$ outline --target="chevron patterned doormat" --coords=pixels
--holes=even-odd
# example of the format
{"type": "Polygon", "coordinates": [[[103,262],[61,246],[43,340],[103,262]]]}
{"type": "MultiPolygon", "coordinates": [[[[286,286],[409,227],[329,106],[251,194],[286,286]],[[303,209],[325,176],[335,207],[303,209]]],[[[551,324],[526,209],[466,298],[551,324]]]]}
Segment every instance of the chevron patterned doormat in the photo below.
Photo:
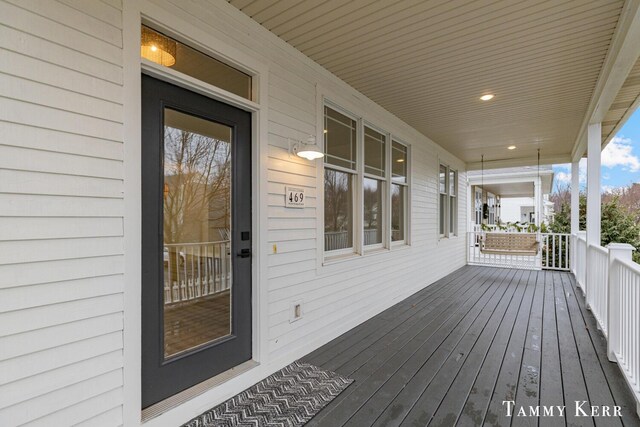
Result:
{"type": "Polygon", "coordinates": [[[234,397],[188,422],[183,427],[291,427],[302,426],[350,385],[353,381],[330,371],[325,370],[313,365],[296,361],[234,397]]]}

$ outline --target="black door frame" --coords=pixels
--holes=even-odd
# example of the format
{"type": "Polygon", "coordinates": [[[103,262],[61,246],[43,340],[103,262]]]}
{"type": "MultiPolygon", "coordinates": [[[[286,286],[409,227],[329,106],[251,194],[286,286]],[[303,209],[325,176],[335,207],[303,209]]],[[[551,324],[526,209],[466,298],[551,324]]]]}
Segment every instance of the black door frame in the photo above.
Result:
{"type": "Polygon", "coordinates": [[[142,407],[146,408],[252,358],[252,331],[253,315],[251,306],[252,278],[252,257],[240,257],[239,252],[252,249],[252,225],[252,161],[251,144],[252,120],[251,113],[191,91],[143,74],[142,83],[142,255],[142,407]],[[231,232],[232,286],[232,334],[200,347],[196,350],[165,360],[163,340],[163,291],[162,280],[164,269],[162,260],[163,248],[163,143],[163,113],[165,107],[224,124],[233,129],[232,152],[232,228],[231,232]]]}

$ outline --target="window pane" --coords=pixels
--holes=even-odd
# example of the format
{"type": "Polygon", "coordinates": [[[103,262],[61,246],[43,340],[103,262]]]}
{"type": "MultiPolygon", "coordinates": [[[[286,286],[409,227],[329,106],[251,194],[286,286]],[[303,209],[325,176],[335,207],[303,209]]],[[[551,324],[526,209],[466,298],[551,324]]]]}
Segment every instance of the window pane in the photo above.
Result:
{"type": "Polygon", "coordinates": [[[353,211],[352,174],[337,171],[325,168],[324,203],[325,250],[326,251],[349,248],[353,246],[353,211]]]}
{"type": "Polygon", "coordinates": [[[401,241],[405,240],[405,193],[406,187],[392,183],[391,202],[391,206],[392,216],[391,221],[392,241],[401,241]]]}
{"type": "Polygon", "coordinates": [[[166,36],[146,26],[141,26],[141,57],[151,61],[171,68],[175,70],[248,99],[252,99],[252,77],[246,74],[198,51],[166,36]]]}
{"type": "Polygon", "coordinates": [[[449,194],[455,196],[456,194],[456,178],[457,172],[455,171],[450,171],[449,174],[449,194]]]}
{"type": "Polygon", "coordinates": [[[356,166],[356,121],[325,106],[325,126],[324,130],[325,140],[325,163],[331,164],[350,169],[355,170],[356,166]]]}
{"type": "Polygon", "coordinates": [[[407,147],[401,144],[394,141],[392,145],[392,181],[394,182],[407,183],[407,147]]]}
{"type": "Polygon", "coordinates": [[[457,232],[456,227],[457,221],[457,198],[455,197],[450,197],[449,214],[449,230],[452,235],[456,234],[457,232]]]}
{"type": "Polygon", "coordinates": [[[232,333],[232,285],[230,252],[231,246],[231,184],[232,128],[170,109],[164,109],[164,118],[163,253],[163,295],[164,357],[171,357],[232,333]]]}
{"type": "Polygon", "coordinates": [[[364,147],[365,169],[364,168],[365,173],[385,177],[386,173],[385,155],[386,149],[386,137],[382,134],[375,131],[365,126],[364,147]]]}
{"type": "Polygon", "coordinates": [[[444,235],[446,231],[446,216],[447,200],[448,196],[445,194],[440,194],[439,197],[439,234],[444,235]]]}
{"type": "Polygon", "coordinates": [[[444,194],[447,190],[447,185],[446,181],[447,175],[447,169],[445,166],[441,165],[440,164],[439,183],[439,192],[444,194]]]}
{"type": "Polygon", "coordinates": [[[369,245],[382,243],[382,182],[376,179],[364,178],[364,244],[369,245]]]}

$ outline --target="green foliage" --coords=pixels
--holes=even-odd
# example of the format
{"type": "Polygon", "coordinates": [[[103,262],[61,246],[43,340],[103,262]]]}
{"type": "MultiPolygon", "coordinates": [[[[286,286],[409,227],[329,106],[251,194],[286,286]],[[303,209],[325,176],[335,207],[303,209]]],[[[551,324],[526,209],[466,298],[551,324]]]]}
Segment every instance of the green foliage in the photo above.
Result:
{"type": "MultiPolygon", "coordinates": [[[[614,197],[602,203],[601,224],[601,245],[605,246],[612,242],[619,243],[626,243],[630,244],[636,248],[633,254],[634,261],[640,262],[640,224],[636,221],[637,213],[631,212],[625,209],[620,205],[618,197],[614,197]]],[[[554,218],[549,227],[553,233],[570,233],[571,229],[571,222],[570,207],[568,203],[563,203],[559,211],[555,214],[554,218]]],[[[581,194],[580,197],[580,230],[586,230],[586,196],[581,194]]]]}

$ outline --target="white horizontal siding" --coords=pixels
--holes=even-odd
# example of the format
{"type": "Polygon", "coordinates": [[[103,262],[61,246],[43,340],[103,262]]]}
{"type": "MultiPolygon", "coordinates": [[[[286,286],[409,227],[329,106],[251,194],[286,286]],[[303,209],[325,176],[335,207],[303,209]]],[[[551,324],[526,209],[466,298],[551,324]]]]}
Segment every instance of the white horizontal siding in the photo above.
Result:
{"type": "Polygon", "coordinates": [[[0,425],[68,425],[90,421],[95,425],[112,426],[122,424],[123,379],[123,207],[122,50],[122,14],[118,8],[100,1],[0,0],[0,134],[0,232],[0,425]]]}
{"type": "MultiPolygon", "coordinates": [[[[0,1],[0,183],[0,426],[27,423],[34,425],[120,425],[123,421],[122,359],[123,343],[123,221],[124,209],[121,36],[121,0],[0,1]]],[[[266,209],[267,270],[262,272],[262,286],[267,286],[267,351],[262,363],[299,355],[312,337],[328,340],[465,263],[464,236],[437,241],[437,178],[439,157],[462,170],[464,166],[441,148],[331,75],[227,4],[216,2],[188,3],[176,0],[151,0],[153,4],[269,65],[266,209]],[[321,185],[316,164],[288,154],[289,139],[299,140],[316,133],[316,86],[325,87],[338,98],[348,99],[354,112],[412,145],[411,246],[318,268],[316,249],[324,243],[318,232],[321,185]],[[286,185],[304,186],[307,203],[305,209],[288,209],[283,206],[286,185]],[[289,303],[302,298],[305,318],[289,324],[289,303]]],[[[459,196],[460,231],[466,222],[465,176],[461,172],[459,196]]]]}
{"type": "Polygon", "coordinates": [[[359,314],[372,315],[397,300],[423,287],[464,264],[464,227],[466,223],[466,182],[463,165],[432,142],[342,83],[244,16],[224,5],[213,3],[201,4],[156,0],[154,4],[235,46],[269,64],[269,99],[268,198],[268,270],[265,274],[269,290],[268,302],[269,324],[269,359],[275,359],[296,353],[311,337],[324,336],[329,338],[356,324],[359,314]],[[395,133],[412,146],[412,224],[411,247],[343,262],[338,266],[317,268],[316,248],[323,243],[323,236],[317,234],[318,217],[316,208],[322,201],[317,198],[317,189],[323,182],[317,178],[316,164],[290,156],[288,152],[288,139],[304,139],[309,134],[316,135],[316,85],[328,88],[338,98],[348,98],[358,111],[352,111],[382,128],[395,133]],[[437,187],[438,159],[441,155],[448,164],[460,169],[459,212],[460,237],[437,241],[437,187]],[[286,185],[304,186],[308,202],[305,209],[285,209],[284,204],[284,189],[286,185]],[[304,318],[294,323],[289,323],[288,313],[290,301],[304,299],[304,318]]]}

